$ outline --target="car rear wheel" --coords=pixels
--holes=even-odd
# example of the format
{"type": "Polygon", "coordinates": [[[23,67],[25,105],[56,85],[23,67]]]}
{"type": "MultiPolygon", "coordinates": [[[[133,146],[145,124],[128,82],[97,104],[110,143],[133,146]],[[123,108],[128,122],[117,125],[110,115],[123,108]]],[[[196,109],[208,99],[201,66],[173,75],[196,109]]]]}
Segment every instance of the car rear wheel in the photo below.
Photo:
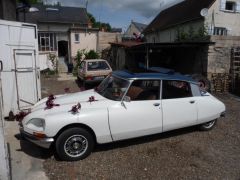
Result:
{"type": "Polygon", "coordinates": [[[94,145],[94,140],[92,134],[90,133],[86,130],[82,128],[72,128],[66,130],[62,133],[60,135],[57,139],[56,142],[56,151],[58,155],[61,160],[70,161],[75,161],[83,159],[87,157],[92,152],[94,145]]]}
{"type": "Polygon", "coordinates": [[[216,124],[217,120],[214,120],[210,121],[206,123],[200,125],[199,128],[200,130],[205,131],[211,130],[216,124]]]}

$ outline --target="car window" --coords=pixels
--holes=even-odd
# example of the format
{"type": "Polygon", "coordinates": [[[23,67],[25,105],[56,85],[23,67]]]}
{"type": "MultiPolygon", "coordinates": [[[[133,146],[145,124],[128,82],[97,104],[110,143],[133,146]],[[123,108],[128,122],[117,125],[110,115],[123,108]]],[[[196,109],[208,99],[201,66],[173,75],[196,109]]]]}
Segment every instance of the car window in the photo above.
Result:
{"type": "Polygon", "coordinates": [[[92,71],[105,70],[109,70],[110,68],[106,62],[104,61],[97,61],[93,62],[88,62],[88,66],[86,67],[88,67],[88,71],[92,71]]]}
{"type": "Polygon", "coordinates": [[[190,97],[192,96],[191,87],[190,89],[190,84],[188,82],[182,81],[165,80],[163,81],[162,92],[162,99],[168,99],[181,98],[190,97]]]}
{"type": "Polygon", "coordinates": [[[160,89],[160,81],[156,80],[135,80],[131,85],[127,93],[127,96],[130,97],[131,101],[135,101],[152,100],[157,100],[159,99],[160,89]]]}
{"type": "Polygon", "coordinates": [[[105,78],[95,90],[98,93],[108,99],[116,101],[121,101],[123,96],[128,88],[130,83],[128,80],[123,79],[119,78],[110,75],[106,78],[105,78]]]}

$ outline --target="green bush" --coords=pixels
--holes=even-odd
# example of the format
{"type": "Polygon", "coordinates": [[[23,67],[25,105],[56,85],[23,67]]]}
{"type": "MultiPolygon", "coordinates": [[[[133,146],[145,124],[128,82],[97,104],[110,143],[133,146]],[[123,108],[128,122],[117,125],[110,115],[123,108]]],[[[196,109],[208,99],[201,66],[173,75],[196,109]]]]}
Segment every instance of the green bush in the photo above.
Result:
{"type": "Polygon", "coordinates": [[[98,59],[100,57],[98,53],[96,51],[92,50],[91,50],[88,52],[84,53],[85,57],[85,59],[98,59]]]}

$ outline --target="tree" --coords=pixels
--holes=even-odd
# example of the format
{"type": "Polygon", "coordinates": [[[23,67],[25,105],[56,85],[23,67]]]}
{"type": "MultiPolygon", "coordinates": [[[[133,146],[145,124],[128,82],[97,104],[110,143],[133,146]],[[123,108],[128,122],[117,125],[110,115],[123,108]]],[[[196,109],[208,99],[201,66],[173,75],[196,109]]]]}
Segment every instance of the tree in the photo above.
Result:
{"type": "Polygon", "coordinates": [[[90,13],[87,13],[88,17],[88,18],[92,24],[93,29],[94,28],[97,28],[102,29],[102,28],[106,30],[104,31],[108,31],[108,32],[112,30],[110,29],[112,29],[110,24],[109,23],[105,23],[97,21],[96,20],[94,16],[90,13]]]}

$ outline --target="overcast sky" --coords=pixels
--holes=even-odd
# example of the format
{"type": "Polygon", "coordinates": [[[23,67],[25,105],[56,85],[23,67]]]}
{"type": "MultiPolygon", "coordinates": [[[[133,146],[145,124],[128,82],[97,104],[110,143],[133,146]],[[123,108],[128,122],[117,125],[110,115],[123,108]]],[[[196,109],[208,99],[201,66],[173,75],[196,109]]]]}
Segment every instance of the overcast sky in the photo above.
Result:
{"type": "MultiPolygon", "coordinates": [[[[88,0],[88,12],[94,15],[97,21],[105,22],[110,23],[112,27],[117,27],[121,28],[126,29],[129,24],[130,24],[131,20],[146,24],[150,23],[153,18],[163,9],[176,3],[177,3],[183,0],[119,0],[88,0]]],[[[76,6],[74,7],[86,6],[86,0],[43,0],[49,3],[59,1],[62,5],[67,6],[76,6]]]]}

